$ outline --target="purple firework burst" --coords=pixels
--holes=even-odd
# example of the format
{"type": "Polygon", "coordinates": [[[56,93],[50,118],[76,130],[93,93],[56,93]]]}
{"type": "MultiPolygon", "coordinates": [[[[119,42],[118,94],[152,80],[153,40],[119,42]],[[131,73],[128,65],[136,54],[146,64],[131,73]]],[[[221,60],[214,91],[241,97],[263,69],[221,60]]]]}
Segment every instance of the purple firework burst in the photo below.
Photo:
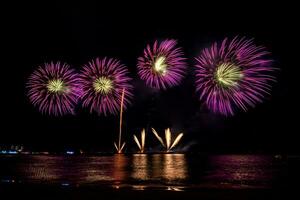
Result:
{"type": "Polygon", "coordinates": [[[245,111],[250,107],[254,107],[258,103],[263,101],[265,95],[269,94],[271,87],[270,82],[275,80],[272,74],[275,68],[271,67],[272,60],[266,57],[271,53],[266,51],[264,47],[255,45],[252,39],[249,40],[244,38],[235,37],[233,40],[224,39],[221,44],[215,43],[209,48],[204,49],[199,57],[196,58],[197,62],[196,69],[196,84],[197,90],[200,94],[200,99],[205,101],[209,109],[216,113],[220,113],[224,115],[234,115],[236,109],[241,109],[245,111]]]}
{"type": "Polygon", "coordinates": [[[78,76],[73,69],[72,69],[66,64],[62,64],[59,62],[55,63],[51,62],[52,63],[46,63],[33,72],[29,78],[27,85],[28,91],[28,96],[31,103],[35,106],[37,106],[40,112],[55,116],[69,114],[74,114],[74,108],[76,105],[80,96],[80,86],[78,82],[78,76]]]}
{"type": "Polygon", "coordinates": [[[119,60],[111,58],[104,58],[102,59],[98,58],[93,60],[83,67],[82,72],[80,76],[80,81],[82,85],[83,89],[82,102],[83,100],[83,107],[90,107],[90,112],[94,111],[100,114],[108,115],[108,113],[115,114],[120,110],[120,106],[123,87],[125,89],[124,98],[124,109],[130,103],[130,99],[133,95],[132,96],[132,91],[133,87],[130,83],[131,79],[128,75],[128,71],[125,65],[121,64],[119,60]]]}
{"type": "Polygon", "coordinates": [[[149,44],[144,51],[144,55],[138,58],[138,73],[141,79],[145,81],[147,85],[153,88],[160,89],[165,89],[175,86],[179,84],[183,78],[185,74],[186,66],[185,58],[183,57],[183,53],[182,48],[176,46],[178,41],[174,40],[165,40],[161,42],[155,41],[152,48],[149,44]]]}

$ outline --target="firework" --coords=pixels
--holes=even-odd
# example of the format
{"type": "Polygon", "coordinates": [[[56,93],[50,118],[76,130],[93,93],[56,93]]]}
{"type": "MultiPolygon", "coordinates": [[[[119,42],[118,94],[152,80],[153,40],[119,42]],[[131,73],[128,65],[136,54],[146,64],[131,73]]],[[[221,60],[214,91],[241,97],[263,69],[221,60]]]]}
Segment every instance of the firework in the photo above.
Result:
{"type": "Polygon", "coordinates": [[[183,133],[178,134],[174,141],[172,143],[172,135],[170,129],[170,128],[165,129],[165,141],[162,140],[164,139],[162,139],[154,128],[152,128],[152,131],[153,133],[159,141],[163,146],[164,147],[165,147],[167,152],[168,152],[177,145],[183,136],[183,133]]]}
{"type": "Polygon", "coordinates": [[[144,153],[145,145],[145,130],[144,128],[141,132],[141,141],[139,141],[136,135],[132,136],[134,137],[134,140],[139,148],[140,152],[140,153],[144,153]]]}
{"type": "Polygon", "coordinates": [[[123,115],[124,99],[125,92],[125,88],[124,87],[122,91],[121,102],[120,117],[119,126],[119,130],[118,145],[114,141],[114,145],[118,153],[122,153],[123,148],[124,148],[126,143],[124,141],[122,145],[121,146],[122,134],[122,129],[123,115]]]}
{"type": "Polygon", "coordinates": [[[234,114],[238,108],[247,111],[249,107],[254,107],[257,103],[262,102],[265,96],[268,95],[271,88],[270,82],[274,81],[272,73],[275,69],[271,66],[272,60],[268,58],[270,53],[266,51],[264,47],[255,45],[252,39],[250,40],[243,38],[236,37],[232,40],[224,39],[221,44],[215,43],[209,48],[203,50],[200,56],[196,58],[197,62],[196,69],[196,79],[197,90],[200,94],[200,100],[204,101],[209,109],[216,113],[222,114],[226,116],[234,114]]]}
{"type": "Polygon", "coordinates": [[[90,110],[90,112],[95,112],[106,115],[110,113],[113,114],[117,114],[120,109],[121,99],[123,87],[125,89],[124,100],[124,108],[126,108],[129,103],[132,96],[132,85],[130,84],[131,78],[128,77],[128,72],[127,68],[116,59],[112,59],[106,58],[102,59],[98,58],[93,60],[83,67],[82,72],[80,76],[80,82],[83,88],[82,101],[83,107],[88,107],[90,110]]]}
{"type": "Polygon", "coordinates": [[[51,62],[52,63],[46,63],[42,66],[41,66],[31,74],[27,83],[28,92],[28,96],[31,103],[38,108],[40,112],[55,116],[69,114],[74,114],[74,108],[77,103],[81,93],[80,90],[80,85],[78,82],[78,76],[73,69],[72,69],[66,64],[62,64],[59,62],[55,63],[51,62]]]}
{"type": "Polygon", "coordinates": [[[185,60],[186,60],[183,56],[183,52],[180,47],[176,47],[178,41],[174,40],[165,40],[161,42],[155,41],[153,46],[148,45],[144,51],[143,56],[138,58],[138,73],[141,79],[145,81],[147,85],[153,88],[160,89],[166,89],[178,85],[182,80],[185,74],[186,66],[185,60]]]}

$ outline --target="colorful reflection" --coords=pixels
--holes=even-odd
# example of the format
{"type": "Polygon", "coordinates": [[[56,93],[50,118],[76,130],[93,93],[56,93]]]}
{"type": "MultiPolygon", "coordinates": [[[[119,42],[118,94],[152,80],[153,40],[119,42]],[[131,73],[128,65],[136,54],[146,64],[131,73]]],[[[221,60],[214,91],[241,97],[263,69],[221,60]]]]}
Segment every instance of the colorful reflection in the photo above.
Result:
{"type": "Polygon", "coordinates": [[[0,182],[4,184],[25,183],[36,183],[59,184],[65,187],[77,185],[92,184],[111,186],[115,188],[130,187],[136,190],[141,190],[154,187],[161,187],[170,190],[178,191],[190,185],[193,187],[218,188],[246,188],[250,187],[259,188],[269,188],[275,185],[280,187],[284,183],[287,172],[286,164],[285,160],[274,160],[272,156],[238,155],[226,155],[203,157],[180,154],[138,154],[130,155],[119,154],[111,156],[41,156],[0,156],[0,182]]]}
{"type": "Polygon", "coordinates": [[[113,169],[112,174],[114,182],[116,185],[117,188],[119,183],[120,184],[122,181],[126,179],[128,174],[126,170],[126,166],[128,166],[128,157],[127,157],[123,154],[115,154],[113,157],[113,169]]]}
{"type": "Polygon", "coordinates": [[[225,155],[221,156],[215,156],[211,158],[211,166],[212,170],[206,178],[213,180],[219,180],[221,184],[226,185],[241,187],[250,187],[253,185],[258,185],[258,184],[262,187],[269,184],[268,181],[272,180],[273,172],[268,168],[272,168],[272,161],[271,157],[266,156],[244,155],[225,155]]]}
{"type": "Polygon", "coordinates": [[[23,175],[21,176],[25,176],[27,180],[40,182],[41,181],[48,181],[55,182],[61,180],[63,174],[59,165],[60,161],[61,160],[54,157],[48,156],[35,156],[31,158],[33,162],[24,162],[23,165],[19,166],[21,170],[20,171],[23,175]]]}
{"type": "Polygon", "coordinates": [[[184,154],[164,154],[162,173],[163,177],[168,180],[170,181],[179,180],[185,180],[187,177],[187,166],[186,159],[184,154]]]}
{"type": "Polygon", "coordinates": [[[157,179],[163,179],[169,181],[179,181],[187,179],[188,174],[187,173],[187,165],[186,158],[184,154],[156,154],[152,156],[152,166],[153,172],[152,176],[157,179]]]}
{"type": "Polygon", "coordinates": [[[132,163],[132,173],[131,177],[138,180],[143,181],[149,180],[156,181],[179,181],[187,179],[187,166],[186,159],[184,154],[156,154],[152,155],[144,154],[137,154],[133,156],[132,163]]]}
{"type": "Polygon", "coordinates": [[[148,180],[150,176],[149,171],[150,171],[149,168],[150,163],[148,161],[148,157],[150,157],[146,154],[136,154],[133,156],[132,163],[132,173],[131,177],[134,179],[143,180],[148,180]]]}

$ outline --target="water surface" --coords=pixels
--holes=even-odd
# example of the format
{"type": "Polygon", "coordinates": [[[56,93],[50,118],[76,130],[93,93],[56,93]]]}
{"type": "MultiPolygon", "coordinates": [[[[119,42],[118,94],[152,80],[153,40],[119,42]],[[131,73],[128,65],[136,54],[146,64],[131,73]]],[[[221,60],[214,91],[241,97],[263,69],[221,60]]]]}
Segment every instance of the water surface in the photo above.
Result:
{"type": "Polygon", "coordinates": [[[268,188],[285,187],[285,183],[287,179],[287,165],[285,159],[277,159],[273,156],[261,155],[223,155],[207,156],[176,154],[142,154],[122,155],[98,156],[88,156],[84,155],[70,156],[20,155],[4,156],[0,156],[0,180],[2,184],[50,184],[68,187],[74,186],[103,185],[114,188],[127,187],[138,190],[143,190],[149,188],[161,188],[175,190],[183,190],[188,188],[268,188]]]}

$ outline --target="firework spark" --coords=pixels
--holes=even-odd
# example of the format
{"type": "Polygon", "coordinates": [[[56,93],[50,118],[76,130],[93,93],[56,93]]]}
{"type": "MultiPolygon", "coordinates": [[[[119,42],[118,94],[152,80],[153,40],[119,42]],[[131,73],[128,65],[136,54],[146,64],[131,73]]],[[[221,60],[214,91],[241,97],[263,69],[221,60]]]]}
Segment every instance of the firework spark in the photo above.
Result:
{"type": "Polygon", "coordinates": [[[144,128],[141,132],[141,143],[135,134],[133,137],[134,137],[134,140],[139,148],[140,152],[140,153],[144,153],[145,143],[145,130],[144,128]]]}
{"type": "Polygon", "coordinates": [[[183,57],[183,53],[182,48],[176,46],[178,41],[174,40],[165,40],[161,42],[155,41],[152,49],[149,44],[144,51],[143,56],[138,58],[138,73],[141,79],[145,81],[147,85],[153,88],[160,89],[166,89],[178,85],[182,80],[185,74],[186,67],[185,58],[183,57]]]}
{"type": "Polygon", "coordinates": [[[41,66],[31,74],[27,83],[28,92],[28,96],[31,103],[38,108],[40,112],[49,114],[50,115],[61,116],[67,114],[74,114],[74,109],[77,103],[81,93],[80,86],[78,82],[78,76],[73,69],[72,69],[66,64],[62,64],[59,62],[55,63],[51,62],[52,63],[46,63],[42,66],[41,66]]]}
{"type": "Polygon", "coordinates": [[[265,95],[268,95],[271,88],[270,82],[276,80],[272,74],[275,68],[271,67],[272,60],[266,57],[271,53],[266,51],[264,47],[255,45],[253,40],[248,40],[244,38],[235,37],[233,40],[224,39],[221,44],[215,43],[209,48],[203,50],[201,55],[196,58],[197,62],[196,69],[196,79],[197,90],[200,94],[200,100],[204,101],[209,109],[216,113],[222,114],[226,116],[234,114],[238,108],[247,111],[249,107],[253,107],[258,103],[263,101],[265,95]]]}
{"type": "Polygon", "coordinates": [[[178,134],[174,141],[173,142],[172,144],[172,135],[170,129],[170,128],[165,129],[165,141],[162,140],[164,139],[162,139],[154,128],[152,128],[152,131],[153,133],[159,141],[163,146],[164,147],[165,147],[167,152],[168,152],[178,144],[183,136],[183,133],[178,134]]]}
{"type": "Polygon", "coordinates": [[[130,84],[131,78],[128,77],[128,72],[127,68],[116,59],[110,59],[106,58],[102,59],[96,58],[98,59],[93,60],[83,67],[82,72],[80,76],[80,82],[83,86],[83,90],[82,101],[83,107],[88,107],[90,110],[90,112],[95,112],[106,115],[109,113],[113,114],[117,114],[120,109],[121,97],[123,88],[125,88],[124,103],[124,108],[126,108],[129,103],[132,96],[132,85],[130,84]]]}

